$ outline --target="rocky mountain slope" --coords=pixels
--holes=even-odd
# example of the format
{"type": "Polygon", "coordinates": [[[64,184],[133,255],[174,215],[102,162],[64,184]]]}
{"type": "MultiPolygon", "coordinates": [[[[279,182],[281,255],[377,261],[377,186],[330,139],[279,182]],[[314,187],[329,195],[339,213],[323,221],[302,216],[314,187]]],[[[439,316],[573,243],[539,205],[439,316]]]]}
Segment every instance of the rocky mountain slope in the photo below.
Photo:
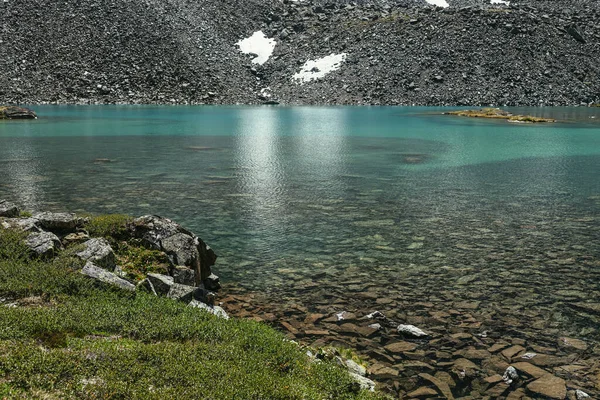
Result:
{"type": "Polygon", "coordinates": [[[423,0],[365,0],[350,2],[343,0],[300,1],[284,0],[221,1],[201,0],[95,0],[87,2],[36,0],[25,2],[10,0],[0,3],[0,102],[7,103],[252,103],[276,102],[287,104],[564,105],[586,104],[600,102],[600,2],[591,0],[560,1],[528,0],[492,3],[481,0],[448,0],[449,8],[438,7],[423,0]],[[258,31],[275,40],[274,52],[263,65],[252,63],[253,56],[241,53],[236,43],[258,31]],[[304,81],[292,78],[308,62],[333,54],[342,58],[329,74],[314,66],[307,74],[322,72],[322,78],[304,81]]]}

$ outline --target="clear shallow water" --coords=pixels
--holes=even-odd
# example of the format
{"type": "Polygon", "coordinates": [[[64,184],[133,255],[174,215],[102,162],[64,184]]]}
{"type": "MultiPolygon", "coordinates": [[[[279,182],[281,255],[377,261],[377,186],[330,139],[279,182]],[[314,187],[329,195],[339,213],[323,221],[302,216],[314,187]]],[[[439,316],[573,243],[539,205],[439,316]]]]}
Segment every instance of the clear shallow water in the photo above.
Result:
{"type": "Polygon", "coordinates": [[[390,297],[394,306],[426,299],[440,305],[467,299],[481,301],[488,307],[512,307],[513,313],[533,309],[550,324],[568,325],[582,334],[589,334],[589,316],[572,311],[571,302],[600,302],[600,231],[600,109],[527,109],[519,112],[557,117],[567,122],[551,125],[517,125],[499,121],[479,120],[437,115],[444,108],[340,108],[72,106],[38,106],[39,121],[0,122],[0,198],[10,199],[28,208],[100,213],[159,214],[183,223],[209,243],[220,257],[214,270],[225,280],[302,302],[325,292],[353,298],[357,292],[372,291],[379,297],[390,297]]]}

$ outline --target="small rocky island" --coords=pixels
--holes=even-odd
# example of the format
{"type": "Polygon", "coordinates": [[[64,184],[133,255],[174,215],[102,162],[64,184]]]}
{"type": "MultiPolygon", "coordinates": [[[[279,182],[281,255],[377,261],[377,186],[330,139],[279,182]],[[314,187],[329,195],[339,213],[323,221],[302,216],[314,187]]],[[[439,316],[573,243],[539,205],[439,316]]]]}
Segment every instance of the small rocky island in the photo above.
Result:
{"type": "Polygon", "coordinates": [[[445,112],[444,115],[452,115],[464,117],[496,119],[503,119],[515,123],[553,123],[557,121],[555,119],[538,117],[527,115],[515,115],[502,109],[489,107],[487,108],[453,111],[445,112]]]}
{"type": "Polygon", "coordinates": [[[35,112],[27,108],[15,106],[0,106],[0,119],[37,119],[37,116],[35,112]]]}

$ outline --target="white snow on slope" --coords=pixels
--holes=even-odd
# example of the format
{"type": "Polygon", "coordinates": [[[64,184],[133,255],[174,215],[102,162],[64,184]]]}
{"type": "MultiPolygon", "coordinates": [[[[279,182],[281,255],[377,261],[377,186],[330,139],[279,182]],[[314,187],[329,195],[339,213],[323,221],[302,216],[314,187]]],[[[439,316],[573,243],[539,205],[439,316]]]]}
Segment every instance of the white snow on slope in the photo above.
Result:
{"type": "Polygon", "coordinates": [[[501,0],[491,0],[491,4],[503,4],[509,6],[510,4],[510,2],[509,1],[501,0]]]}
{"type": "Polygon", "coordinates": [[[446,0],[426,0],[427,3],[441,7],[446,8],[450,6],[446,0]]]}
{"type": "Polygon", "coordinates": [[[257,31],[251,36],[236,43],[240,47],[240,51],[245,54],[249,54],[252,53],[258,55],[251,62],[262,65],[267,61],[273,52],[276,42],[274,39],[267,38],[262,31],[257,31]]]}
{"type": "Polygon", "coordinates": [[[341,63],[345,60],[347,55],[346,53],[336,54],[332,53],[331,55],[314,60],[309,60],[304,64],[299,72],[293,75],[292,80],[301,81],[297,83],[304,83],[323,77],[329,73],[340,68],[341,63]]]}

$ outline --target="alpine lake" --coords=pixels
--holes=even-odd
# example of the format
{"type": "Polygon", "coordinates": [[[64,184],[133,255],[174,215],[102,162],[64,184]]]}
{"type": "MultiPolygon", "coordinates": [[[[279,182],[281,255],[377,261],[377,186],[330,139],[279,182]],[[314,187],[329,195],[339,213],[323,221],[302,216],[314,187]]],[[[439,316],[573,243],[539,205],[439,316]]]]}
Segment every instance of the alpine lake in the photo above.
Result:
{"type": "MultiPolygon", "coordinates": [[[[579,389],[594,397],[600,393],[600,121],[600,107],[507,109],[513,112],[557,119],[557,124],[528,124],[440,115],[451,108],[413,107],[76,106],[33,106],[39,120],[0,122],[0,199],[10,200],[25,209],[85,213],[156,214],[170,218],[193,231],[213,248],[219,257],[213,269],[224,284],[218,298],[233,316],[258,319],[281,329],[293,340],[318,346],[331,345],[350,348],[368,362],[369,376],[398,397],[420,388],[426,379],[444,396],[445,383],[455,396],[496,396],[515,392],[527,396],[550,396],[522,384],[507,384],[500,379],[508,366],[525,361],[559,380],[571,391],[579,389]],[[403,337],[394,328],[394,322],[414,325],[428,333],[426,338],[403,337]],[[376,310],[386,317],[368,316],[376,310]]],[[[525,381],[540,378],[519,369],[525,381]]]]}

